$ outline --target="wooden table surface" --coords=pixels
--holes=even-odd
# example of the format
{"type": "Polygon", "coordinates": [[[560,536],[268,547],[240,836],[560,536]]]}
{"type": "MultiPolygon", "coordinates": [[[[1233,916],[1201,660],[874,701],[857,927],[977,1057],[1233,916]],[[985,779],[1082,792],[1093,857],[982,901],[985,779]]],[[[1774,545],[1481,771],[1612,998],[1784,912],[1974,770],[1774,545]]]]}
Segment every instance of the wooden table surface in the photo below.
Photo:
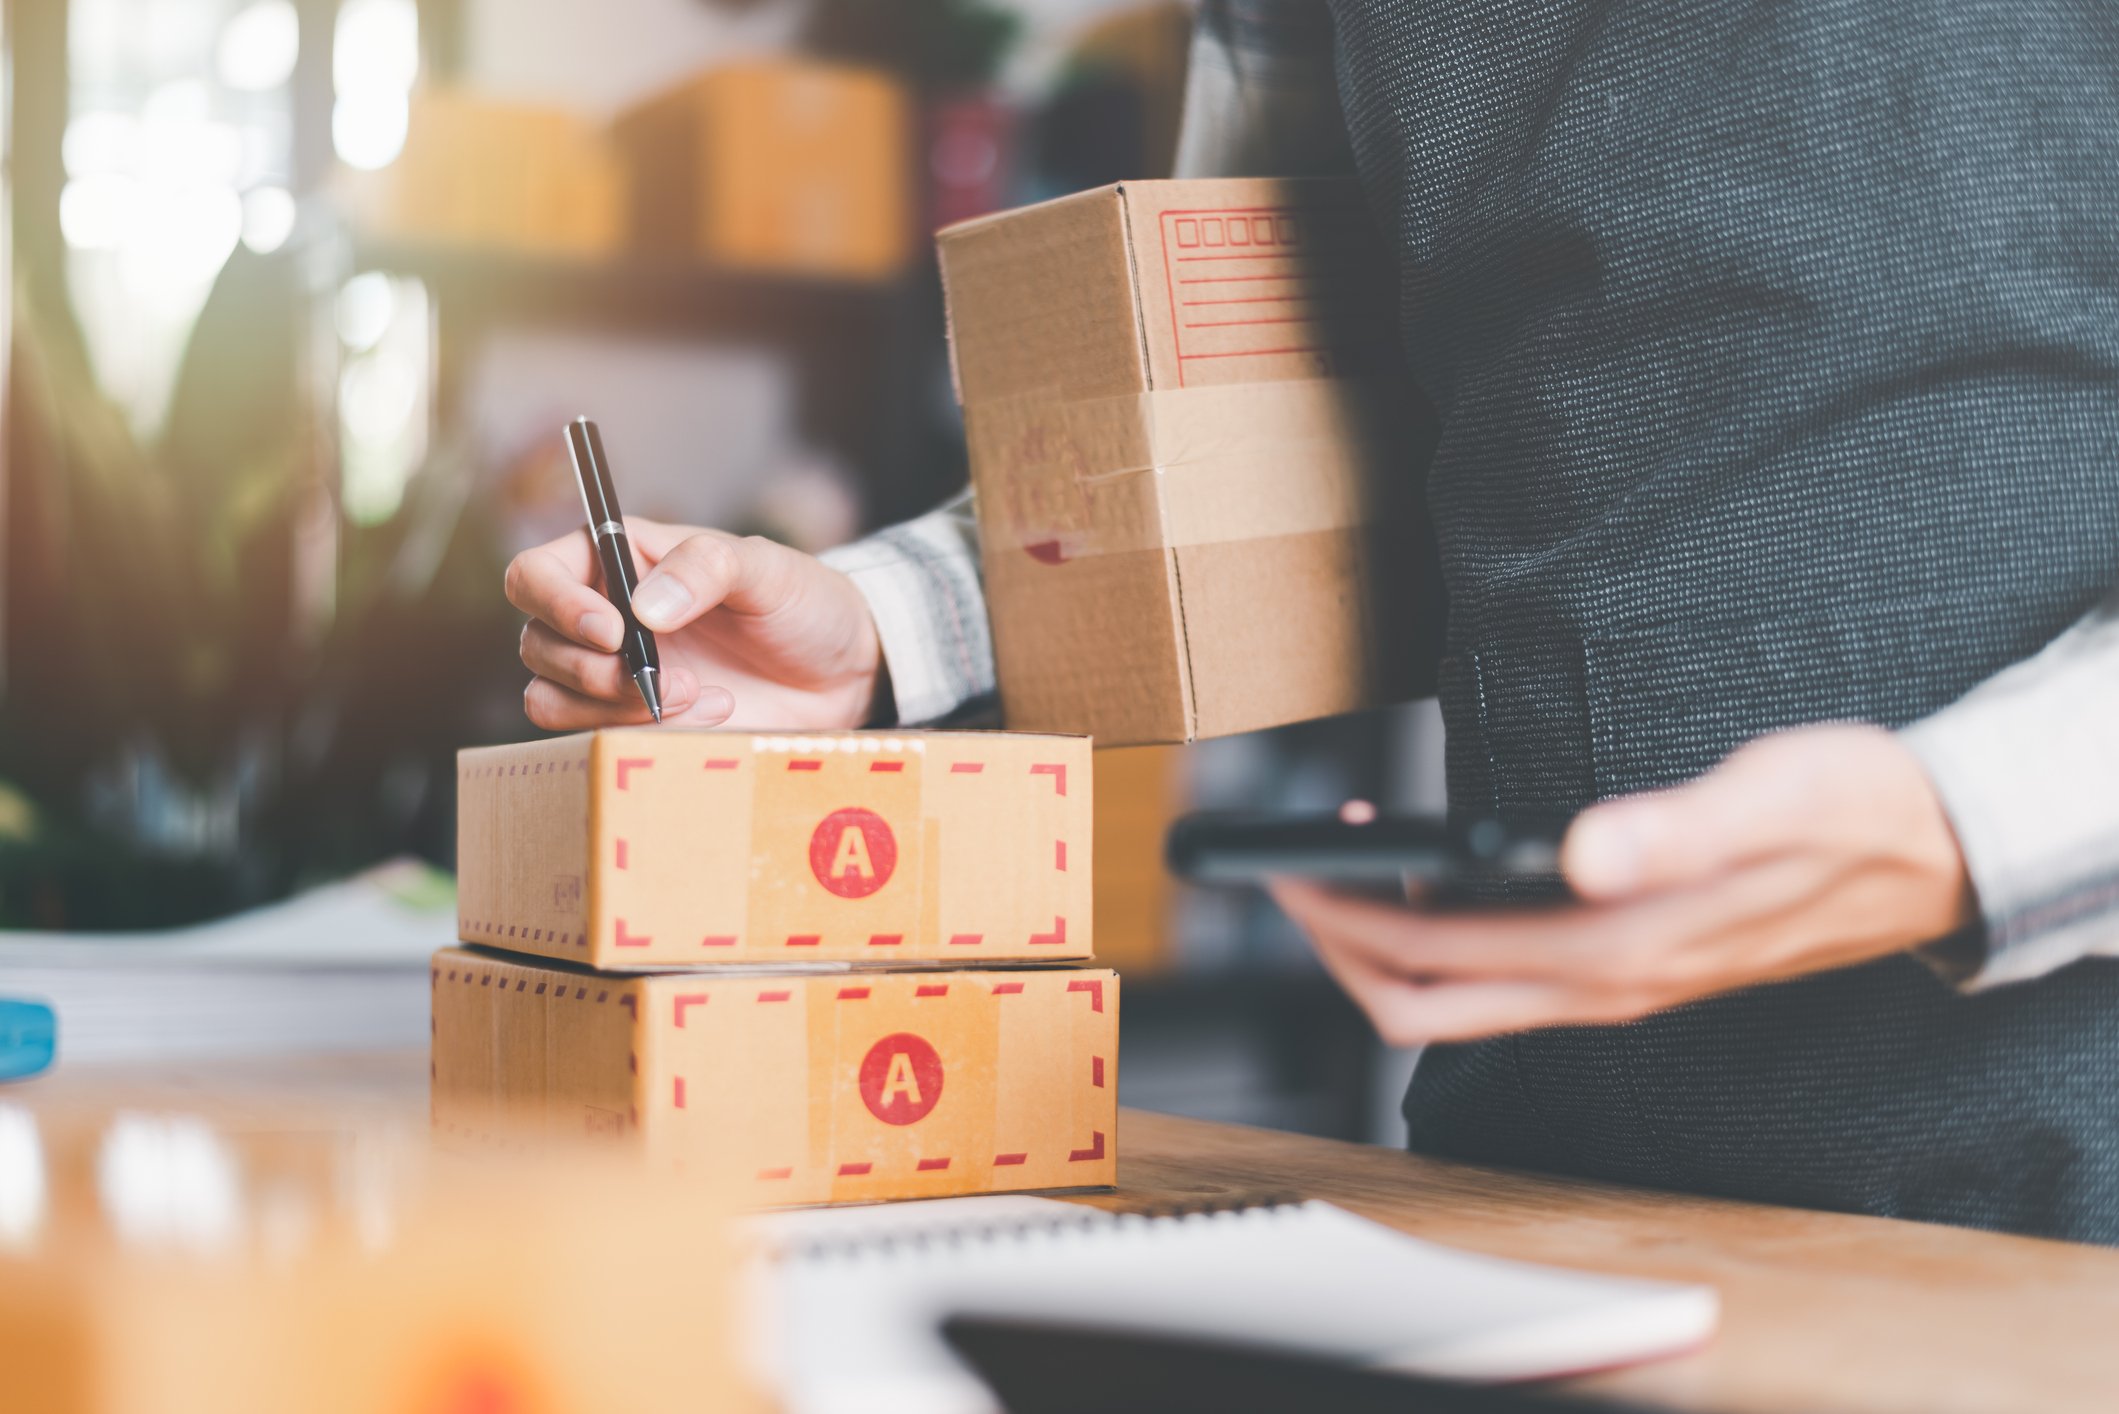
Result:
{"type": "Polygon", "coordinates": [[[2119,1251],[1892,1220],[1795,1210],[1551,1179],[1432,1160],[1393,1150],[1126,1110],[1119,1127],[1120,1194],[1096,1201],[1104,1205],[1277,1191],[1322,1198],[1407,1232],[1482,1252],[1591,1269],[1707,1283],[1720,1291],[1724,1318],[1718,1339],[1697,1354],[1571,1382],[1571,1387],[1684,1410],[1936,1414],[1975,1411],[2119,1411],[2119,1251]]]}
{"type": "MultiPolygon", "coordinates": [[[[1570,1382],[1572,1387],[1680,1410],[1831,1414],[2119,1410],[2119,1251],[1897,1221],[1800,1211],[1566,1181],[1431,1160],[1399,1151],[1125,1110],[1119,1127],[1120,1190],[1079,1200],[1106,1207],[1286,1194],[1322,1198],[1410,1233],[1484,1252],[1595,1270],[1704,1282],[1721,1292],[1724,1322],[1715,1342],[1692,1355],[1570,1382]]],[[[157,1067],[153,1072],[74,1070],[8,1090],[33,1105],[126,1101],[135,1105],[233,1104],[316,1097],[424,1120],[426,1064],[420,1055],[253,1065],[222,1063],[157,1067]]]]}

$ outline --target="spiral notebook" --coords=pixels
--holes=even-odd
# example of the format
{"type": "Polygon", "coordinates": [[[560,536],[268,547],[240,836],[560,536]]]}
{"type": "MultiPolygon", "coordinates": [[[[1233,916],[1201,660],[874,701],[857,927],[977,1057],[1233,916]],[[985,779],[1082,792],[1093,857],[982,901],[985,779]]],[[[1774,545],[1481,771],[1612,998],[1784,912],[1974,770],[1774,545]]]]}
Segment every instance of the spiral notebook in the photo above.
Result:
{"type": "Polygon", "coordinates": [[[1323,1202],[1270,1202],[1118,1214],[1038,1198],[972,1198],[825,1214],[785,1215],[785,1225],[765,1229],[757,1266],[764,1375],[798,1414],[914,1410],[934,1414],[988,1414],[992,1397],[946,1348],[937,1331],[942,1318],[963,1314],[1241,1343],[1420,1375],[1485,1382],[1542,1378],[1645,1361],[1696,1347],[1712,1336],[1719,1310],[1710,1288],[1594,1274],[1488,1257],[1413,1238],[1323,1202]]]}

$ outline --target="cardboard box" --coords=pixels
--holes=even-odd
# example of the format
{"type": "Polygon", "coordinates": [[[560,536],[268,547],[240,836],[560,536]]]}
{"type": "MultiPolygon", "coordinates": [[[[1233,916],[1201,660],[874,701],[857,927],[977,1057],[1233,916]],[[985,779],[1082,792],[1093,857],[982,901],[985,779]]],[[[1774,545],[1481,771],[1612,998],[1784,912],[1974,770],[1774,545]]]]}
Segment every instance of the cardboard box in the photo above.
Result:
{"type": "Polygon", "coordinates": [[[1095,844],[1099,867],[1096,876],[1094,910],[1099,961],[1132,978],[1168,970],[1176,961],[1174,930],[1175,888],[1163,861],[1164,836],[1183,806],[1184,747],[1145,747],[1096,752],[1095,844]]]}
{"type": "Polygon", "coordinates": [[[614,129],[631,172],[635,237],[644,250],[699,258],[731,268],[867,279],[894,275],[911,259],[913,239],[912,106],[900,83],[884,73],[854,67],[775,59],[716,68],[627,112],[614,129]]]}
{"type": "Polygon", "coordinates": [[[856,733],[791,737],[649,728],[606,731],[460,752],[458,762],[459,936],[464,940],[616,970],[726,963],[804,964],[827,959],[888,965],[943,958],[950,964],[1081,959],[1092,955],[1090,748],[1086,739],[988,732],[856,733]]]}
{"type": "Polygon", "coordinates": [[[624,169],[607,136],[586,118],[562,108],[497,100],[459,90],[433,89],[414,95],[404,149],[396,161],[378,172],[344,174],[351,206],[368,234],[392,239],[498,248],[587,258],[611,255],[622,247],[627,206],[624,169]]]}
{"type": "Polygon", "coordinates": [[[965,410],[1005,719],[1013,729],[1088,731],[1104,746],[1186,741],[1356,710],[1410,697],[1429,661],[1438,596],[1417,505],[1430,432],[1396,350],[1397,283],[1353,181],[1248,179],[1125,183],[954,226],[939,236],[957,392],[965,410]]]}
{"type": "Polygon", "coordinates": [[[389,1136],[349,1132],[311,1105],[289,1112],[266,1133],[246,1114],[237,1133],[201,1116],[157,1113],[134,1103],[68,1135],[44,1128],[25,1149],[19,1109],[11,1118],[10,1181],[46,1208],[18,1206],[0,1255],[0,1409],[13,1414],[371,1414],[483,1410],[575,1414],[761,1410],[741,1347],[727,1196],[644,1174],[641,1166],[508,1150],[497,1164],[438,1160],[421,1128],[389,1136]]]}
{"type": "Polygon", "coordinates": [[[655,1160],[744,1185],[759,1204],[809,1204],[1034,1189],[1108,1186],[1114,1183],[1118,978],[1111,971],[1075,969],[773,973],[733,971],[617,976],[451,948],[434,963],[433,1120],[445,1136],[541,1126],[552,1135],[597,1134],[640,1141],[655,1160]]]}

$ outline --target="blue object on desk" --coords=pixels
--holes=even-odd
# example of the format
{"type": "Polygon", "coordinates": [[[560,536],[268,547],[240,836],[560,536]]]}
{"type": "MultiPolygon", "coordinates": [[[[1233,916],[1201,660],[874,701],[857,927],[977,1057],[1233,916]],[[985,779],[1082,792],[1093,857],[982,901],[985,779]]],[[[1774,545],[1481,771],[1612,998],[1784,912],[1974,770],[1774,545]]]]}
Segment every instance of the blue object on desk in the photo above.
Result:
{"type": "Polygon", "coordinates": [[[40,1003],[20,1000],[0,999],[0,1081],[19,1079],[35,1075],[50,1067],[54,1057],[57,1025],[53,1009],[40,1003]]]}

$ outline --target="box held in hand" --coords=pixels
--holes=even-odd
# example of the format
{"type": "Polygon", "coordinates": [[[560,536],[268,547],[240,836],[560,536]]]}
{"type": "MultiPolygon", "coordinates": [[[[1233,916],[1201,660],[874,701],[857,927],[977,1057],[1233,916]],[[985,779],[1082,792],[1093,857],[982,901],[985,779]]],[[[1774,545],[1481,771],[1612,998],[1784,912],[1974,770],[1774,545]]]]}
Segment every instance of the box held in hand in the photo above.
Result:
{"type": "Polygon", "coordinates": [[[1087,738],[990,732],[862,733],[789,737],[642,727],[461,751],[458,768],[459,936],[464,940],[616,970],[740,963],[1050,962],[1091,956],[1091,768],[1087,738]]]}
{"type": "Polygon", "coordinates": [[[734,1183],[756,1204],[804,1204],[1111,1185],[1115,1178],[1118,975],[1098,969],[769,973],[748,970],[618,976],[452,948],[434,959],[433,1121],[443,1135],[521,1134],[604,1135],[645,1145],[650,1158],[734,1183]]]}
{"type": "Polygon", "coordinates": [[[1091,732],[1105,746],[1188,741],[1388,704],[1412,696],[1432,659],[1439,595],[1419,502],[1433,426],[1397,352],[1397,280],[1352,180],[1244,179],[1124,183],[957,225],[939,235],[957,392],[964,406],[1005,721],[1011,728],[1091,732]]]}

